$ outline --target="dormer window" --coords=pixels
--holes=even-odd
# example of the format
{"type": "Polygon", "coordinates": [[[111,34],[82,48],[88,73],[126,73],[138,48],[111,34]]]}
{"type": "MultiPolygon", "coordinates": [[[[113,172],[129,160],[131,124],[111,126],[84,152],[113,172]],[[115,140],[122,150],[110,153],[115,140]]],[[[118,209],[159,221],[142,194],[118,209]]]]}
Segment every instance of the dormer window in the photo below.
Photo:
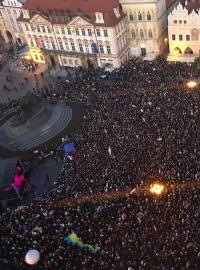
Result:
{"type": "Polygon", "coordinates": [[[119,7],[115,7],[117,8],[113,8],[113,12],[114,12],[116,17],[119,18],[120,16],[120,14],[119,7]]]}
{"type": "Polygon", "coordinates": [[[25,9],[22,10],[23,14],[23,17],[27,19],[29,19],[30,18],[29,13],[29,11],[25,9]]]}
{"type": "Polygon", "coordinates": [[[97,12],[95,13],[96,17],[96,23],[104,23],[103,13],[97,12]]]}

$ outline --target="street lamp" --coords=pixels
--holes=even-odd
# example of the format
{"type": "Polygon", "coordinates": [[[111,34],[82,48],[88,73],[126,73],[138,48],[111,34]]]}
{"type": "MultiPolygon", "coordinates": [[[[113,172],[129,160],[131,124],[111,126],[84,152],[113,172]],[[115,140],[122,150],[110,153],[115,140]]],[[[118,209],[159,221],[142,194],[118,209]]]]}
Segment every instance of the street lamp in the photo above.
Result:
{"type": "Polygon", "coordinates": [[[196,87],[197,86],[197,82],[192,80],[187,83],[188,88],[192,89],[196,87]]]}
{"type": "Polygon", "coordinates": [[[165,186],[163,184],[159,183],[153,183],[150,187],[150,192],[154,195],[158,196],[162,194],[164,192],[165,188],[165,186]]]}

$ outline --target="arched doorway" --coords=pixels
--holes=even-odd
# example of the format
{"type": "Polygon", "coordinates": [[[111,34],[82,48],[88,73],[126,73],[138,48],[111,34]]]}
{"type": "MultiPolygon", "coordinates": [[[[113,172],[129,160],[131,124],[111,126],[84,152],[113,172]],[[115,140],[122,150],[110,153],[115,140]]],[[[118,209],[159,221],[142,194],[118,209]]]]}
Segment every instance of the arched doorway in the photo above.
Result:
{"type": "Polygon", "coordinates": [[[54,57],[51,55],[50,54],[50,59],[52,67],[53,66],[57,65],[56,64],[54,57]]]}
{"type": "Polygon", "coordinates": [[[143,44],[141,44],[141,56],[146,56],[146,46],[143,44]]]}
{"type": "Polygon", "coordinates": [[[182,54],[182,52],[180,48],[179,47],[175,47],[177,48],[174,48],[174,53],[177,54],[182,54]]]}
{"type": "Polygon", "coordinates": [[[88,68],[90,69],[94,69],[94,65],[91,59],[88,58],[87,60],[88,68]]]}
{"type": "Polygon", "coordinates": [[[187,47],[184,52],[186,54],[193,54],[193,52],[191,48],[187,47]]]}

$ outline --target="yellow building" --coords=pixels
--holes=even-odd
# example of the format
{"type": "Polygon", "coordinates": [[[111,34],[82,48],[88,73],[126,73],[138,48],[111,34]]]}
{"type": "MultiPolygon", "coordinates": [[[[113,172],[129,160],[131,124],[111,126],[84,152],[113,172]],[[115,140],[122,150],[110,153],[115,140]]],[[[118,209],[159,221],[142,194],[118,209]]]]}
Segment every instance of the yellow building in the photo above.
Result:
{"type": "Polygon", "coordinates": [[[169,46],[170,53],[167,60],[171,61],[178,61],[189,62],[194,61],[195,58],[200,55],[200,12],[198,11],[200,7],[200,1],[190,0],[192,1],[185,1],[185,5],[180,3],[176,6],[168,17],[168,24],[169,46]]]}
{"type": "Polygon", "coordinates": [[[127,39],[130,47],[130,51],[132,56],[143,56],[147,54],[151,54],[158,55],[162,53],[167,46],[167,18],[168,12],[177,1],[178,0],[120,0],[123,10],[126,14],[127,35],[127,39]]]}

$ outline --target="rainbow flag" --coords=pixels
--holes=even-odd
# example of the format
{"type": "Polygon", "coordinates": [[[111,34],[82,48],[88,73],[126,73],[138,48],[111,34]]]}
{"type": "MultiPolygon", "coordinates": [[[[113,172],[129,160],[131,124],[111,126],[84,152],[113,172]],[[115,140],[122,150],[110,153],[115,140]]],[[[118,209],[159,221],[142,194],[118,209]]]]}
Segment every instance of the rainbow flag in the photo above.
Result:
{"type": "Polygon", "coordinates": [[[71,234],[66,237],[64,237],[64,241],[65,241],[70,245],[76,246],[76,247],[81,249],[86,248],[87,248],[93,253],[97,253],[97,250],[98,252],[100,248],[96,246],[97,247],[90,246],[92,245],[82,243],[77,235],[73,232],[71,234]]]}

